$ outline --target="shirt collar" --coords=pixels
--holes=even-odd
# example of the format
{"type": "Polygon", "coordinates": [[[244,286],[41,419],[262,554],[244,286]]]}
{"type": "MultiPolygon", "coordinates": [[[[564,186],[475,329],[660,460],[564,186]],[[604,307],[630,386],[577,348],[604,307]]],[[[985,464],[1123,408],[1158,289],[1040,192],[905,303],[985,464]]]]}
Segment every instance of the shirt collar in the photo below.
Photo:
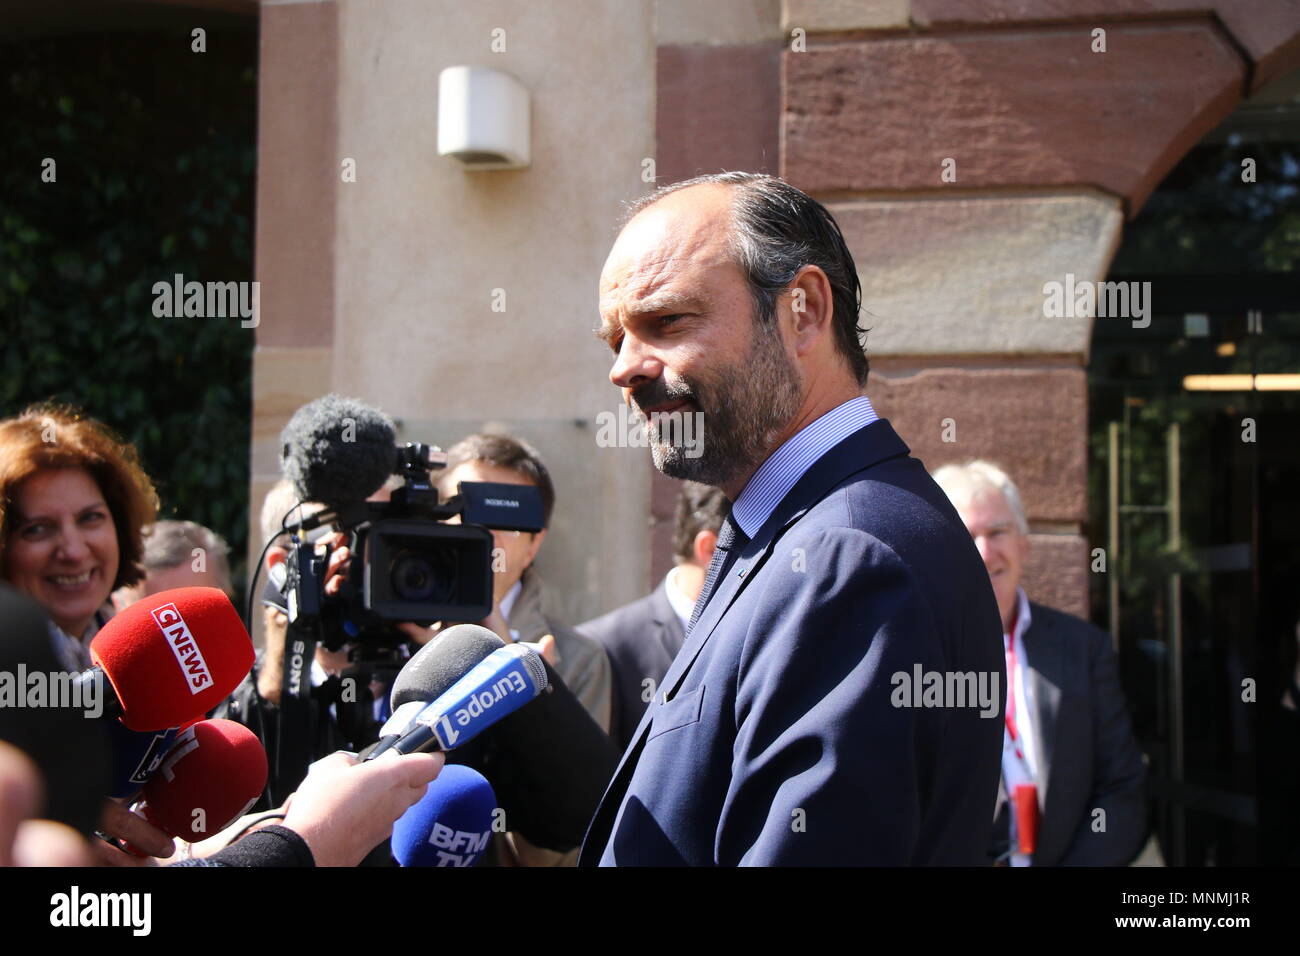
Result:
{"type": "Polygon", "coordinates": [[[859,396],[838,406],[807,425],[785,442],[763,462],[734,502],[731,513],[733,520],[747,537],[753,538],[783,499],[805,473],[824,455],[848,436],[877,420],[878,416],[867,396],[859,396]]]}
{"type": "Polygon", "coordinates": [[[500,605],[502,616],[509,622],[511,612],[522,590],[522,579],[516,582],[502,599],[500,605]]]}
{"type": "MultiPolygon", "coordinates": [[[[1031,623],[1031,614],[1027,596],[1023,588],[1017,587],[1017,610],[1014,628],[1014,638],[1018,640],[1022,638],[1031,623]]],[[[1004,641],[1010,641],[1012,636],[1004,633],[1004,641]]]]}
{"type": "Polygon", "coordinates": [[[665,577],[665,589],[667,598],[672,609],[682,622],[683,628],[687,627],[693,612],[695,602],[691,601],[681,590],[677,581],[679,567],[674,566],[665,577]]]}

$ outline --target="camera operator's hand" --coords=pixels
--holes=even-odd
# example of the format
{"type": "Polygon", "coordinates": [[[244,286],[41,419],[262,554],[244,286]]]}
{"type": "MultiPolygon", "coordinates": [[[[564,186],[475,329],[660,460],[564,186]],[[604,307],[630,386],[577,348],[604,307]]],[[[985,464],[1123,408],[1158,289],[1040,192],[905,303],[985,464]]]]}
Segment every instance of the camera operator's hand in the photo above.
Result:
{"type": "Polygon", "coordinates": [[[325,574],[324,592],[329,596],[337,596],[346,577],[351,555],[350,549],[345,545],[349,537],[340,531],[320,539],[317,543],[318,550],[323,546],[329,549],[330,554],[325,574]]]}
{"type": "Polygon", "coordinates": [[[437,777],[445,762],[443,753],[397,754],[394,750],[373,761],[358,763],[355,755],[339,751],[313,764],[299,789],[288,799],[283,825],[299,834],[310,848],[317,866],[357,866],[366,855],[390,836],[397,818],[424,796],[428,784],[437,777]]]}

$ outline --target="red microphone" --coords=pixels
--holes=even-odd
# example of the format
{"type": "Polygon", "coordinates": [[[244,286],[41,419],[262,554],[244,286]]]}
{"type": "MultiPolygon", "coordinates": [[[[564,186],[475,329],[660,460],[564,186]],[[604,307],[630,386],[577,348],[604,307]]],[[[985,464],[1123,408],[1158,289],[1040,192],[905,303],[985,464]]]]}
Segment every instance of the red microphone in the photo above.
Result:
{"type": "Polygon", "coordinates": [[[218,588],[190,587],[161,591],[130,606],[113,617],[90,642],[90,653],[94,667],[81,676],[88,680],[99,670],[105,675],[116,697],[107,713],[120,713],[123,724],[135,731],[155,731],[178,726],[211,710],[231,693],[249,671],[255,659],[251,639],[230,599],[218,588]]]}
{"type": "Polygon", "coordinates": [[[266,784],[268,769],[266,754],[258,738],[248,729],[233,721],[221,719],[199,721],[181,733],[156,773],[143,787],[145,818],[172,836],[192,843],[219,832],[247,811],[261,794],[266,784]]]}

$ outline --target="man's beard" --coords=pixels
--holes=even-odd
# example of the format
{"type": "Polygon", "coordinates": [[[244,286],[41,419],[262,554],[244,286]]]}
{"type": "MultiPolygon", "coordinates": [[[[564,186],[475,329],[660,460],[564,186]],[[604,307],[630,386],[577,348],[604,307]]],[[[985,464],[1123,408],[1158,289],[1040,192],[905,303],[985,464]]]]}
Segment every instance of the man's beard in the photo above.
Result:
{"type": "Polygon", "coordinates": [[[631,396],[637,410],[683,400],[692,403],[664,416],[652,415],[646,426],[654,465],[666,476],[721,487],[754,470],[773,451],[776,440],[799,409],[802,388],[799,373],[786,353],[776,325],[755,324],[751,351],[742,361],[718,371],[716,379],[708,382],[683,378],[670,382],[665,376],[631,396]],[[683,428],[684,416],[698,413],[695,422],[702,422],[702,428],[683,428]],[[697,444],[682,441],[694,434],[697,444]]]}

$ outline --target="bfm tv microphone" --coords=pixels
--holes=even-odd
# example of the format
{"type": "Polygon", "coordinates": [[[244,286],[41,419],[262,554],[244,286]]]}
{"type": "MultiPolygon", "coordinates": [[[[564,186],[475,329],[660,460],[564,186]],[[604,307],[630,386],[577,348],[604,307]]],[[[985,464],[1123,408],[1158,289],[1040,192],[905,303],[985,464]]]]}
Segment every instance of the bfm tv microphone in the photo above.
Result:
{"type": "Polygon", "coordinates": [[[391,843],[393,856],[402,867],[470,867],[484,854],[491,837],[497,801],[490,784],[481,774],[466,765],[444,765],[436,780],[430,783],[424,797],[405,812],[395,823],[391,843]]]}
{"type": "Polygon", "coordinates": [[[113,693],[106,696],[105,715],[118,716],[130,730],[148,732],[175,727],[214,708],[237,687],[254,663],[254,650],[246,629],[229,598],[217,588],[187,587],[158,592],[126,608],[110,620],[91,641],[90,652],[94,666],[80,675],[79,680],[107,679],[113,693]]]}
{"type": "Polygon", "coordinates": [[[428,703],[438,698],[475,666],[504,644],[500,637],[490,630],[479,625],[459,624],[447,629],[417,651],[396,675],[390,695],[392,715],[381,729],[378,741],[361,753],[362,759],[378,755],[393,745],[398,737],[412,725],[414,719],[428,703]]]}
{"type": "Polygon", "coordinates": [[[183,730],[155,773],[144,785],[144,817],[172,836],[195,842],[219,832],[248,810],[261,794],[266,784],[268,769],[266,754],[259,739],[241,724],[226,719],[211,719],[196,722],[183,730]]]}
{"type": "MultiPolygon", "coordinates": [[[[389,749],[404,754],[437,750],[446,752],[469,742],[490,726],[533,700],[547,689],[548,679],[542,659],[534,652],[516,643],[498,649],[474,667],[442,695],[425,707],[389,749]]],[[[374,759],[382,751],[376,750],[364,759],[374,759]]]]}

